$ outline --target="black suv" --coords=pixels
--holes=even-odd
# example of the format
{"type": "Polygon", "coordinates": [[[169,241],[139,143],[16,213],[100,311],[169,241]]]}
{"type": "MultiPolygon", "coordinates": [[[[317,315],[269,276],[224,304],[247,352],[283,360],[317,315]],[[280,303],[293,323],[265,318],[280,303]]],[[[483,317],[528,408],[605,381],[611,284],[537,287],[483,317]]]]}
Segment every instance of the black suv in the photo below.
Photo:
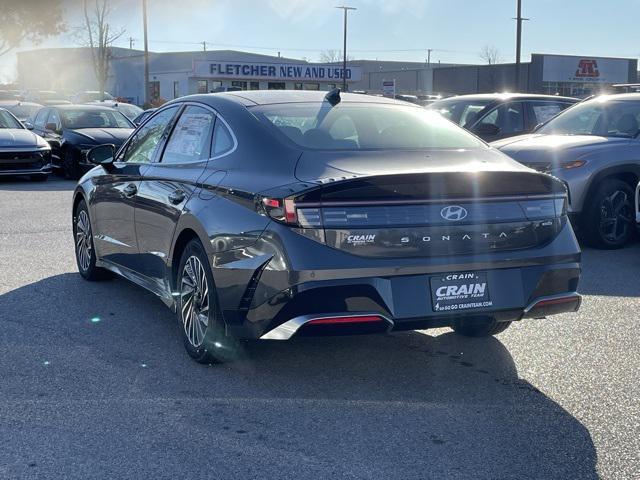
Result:
{"type": "Polygon", "coordinates": [[[576,293],[580,272],[580,250],[566,215],[567,199],[565,185],[551,176],[526,168],[435,113],[409,103],[364,95],[302,91],[246,91],[184,97],[159,108],[116,153],[111,145],[91,149],[89,159],[97,166],[80,180],[73,197],[73,225],[78,269],[86,280],[95,280],[112,271],[148,289],[176,311],[186,349],[196,361],[226,360],[237,350],[236,338],[285,340],[297,335],[364,333],[449,326],[461,335],[486,336],[504,331],[512,321],[577,310],[581,297],[576,293]]]}
{"type": "Polygon", "coordinates": [[[428,108],[439,111],[442,115],[476,134],[485,141],[489,142],[533,131],[537,125],[544,123],[568,107],[578,102],[576,98],[530,94],[499,94],[485,94],[463,95],[440,100],[432,103],[428,108]]]}

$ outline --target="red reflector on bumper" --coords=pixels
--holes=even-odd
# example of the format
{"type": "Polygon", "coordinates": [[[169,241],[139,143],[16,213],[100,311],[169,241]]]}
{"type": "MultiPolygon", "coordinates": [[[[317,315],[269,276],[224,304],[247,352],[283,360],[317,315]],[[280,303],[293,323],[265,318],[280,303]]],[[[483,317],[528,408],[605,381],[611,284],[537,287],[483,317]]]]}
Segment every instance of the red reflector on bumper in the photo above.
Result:
{"type": "Polygon", "coordinates": [[[329,325],[346,324],[369,323],[380,322],[384,320],[380,317],[376,316],[354,316],[352,317],[334,317],[320,318],[312,320],[306,323],[306,325],[329,325]]]}

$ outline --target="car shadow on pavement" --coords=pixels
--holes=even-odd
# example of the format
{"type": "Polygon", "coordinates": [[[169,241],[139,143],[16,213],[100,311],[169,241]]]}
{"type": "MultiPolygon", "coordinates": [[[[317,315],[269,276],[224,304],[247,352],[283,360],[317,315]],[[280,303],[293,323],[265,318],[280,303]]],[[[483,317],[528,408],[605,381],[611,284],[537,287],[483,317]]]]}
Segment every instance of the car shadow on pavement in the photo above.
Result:
{"type": "Polygon", "coordinates": [[[582,264],[583,272],[578,289],[579,293],[586,295],[595,295],[629,297],[640,297],[640,284],[637,280],[638,272],[640,272],[640,243],[634,243],[624,248],[617,250],[598,250],[590,248],[583,248],[582,257],[582,264]]]}
{"type": "Polygon", "coordinates": [[[26,177],[4,177],[0,176],[0,191],[72,191],[78,182],[74,180],[66,180],[50,174],[49,180],[43,182],[31,181],[26,177]]]}
{"type": "MultiPolygon", "coordinates": [[[[20,436],[26,434],[42,414],[47,422],[89,422],[92,429],[81,432],[82,443],[100,445],[100,455],[109,457],[109,448],[130,441],[127,432],[161,429],[164,440],[173,444],[172,456],[207,441],[223,448],[227,441],[241,441],[247,456],[236,466],[241,472],[249,460],[255,471],[263,462],[282,461],[283,477],[292,467],[270,450],[278,446],[290,461],[301,458],[311,476],[341,477],[347,470],[352,478],[596,479],[597,455],[586,426],[532,384],[519,377],[514,360],[499,338],[469,339],[441,330],[347,337],[299,338],[286,342],[250,342],[243,345],[236,363],[212,366],[195,364],[183,351],[175,318],[157,298],[120,279],[95,283],[84,282],[76,273],[54,276],[0,295],[0,351],[3,355],[0,380],[4,401],[28,402],[42,401],[33,406],[33,425],[22,420],[20,436]],[[77,413],[76,404],[100,399],[95,411],[77,413]],[[109,432],[109,445],[99,436],[115,422],[121,425],[121,432],[109,432]],[[142,406],[117,407],[123,398],[140,400],[142,406]],[[138,409],[150,409],[155,413],[142,415],[138,409]],[[57,405],[56,410],[46,410],[49,404],[57,405]]],[[[61,439],[57,461],[62,462],[68,448],[86,448],[70,437],[61,439]]],[[[230,469],[242,458],[226,457],[230,469]]],[[[125,456],[117,459],[124,467],[130,459],[125,456]]]]}

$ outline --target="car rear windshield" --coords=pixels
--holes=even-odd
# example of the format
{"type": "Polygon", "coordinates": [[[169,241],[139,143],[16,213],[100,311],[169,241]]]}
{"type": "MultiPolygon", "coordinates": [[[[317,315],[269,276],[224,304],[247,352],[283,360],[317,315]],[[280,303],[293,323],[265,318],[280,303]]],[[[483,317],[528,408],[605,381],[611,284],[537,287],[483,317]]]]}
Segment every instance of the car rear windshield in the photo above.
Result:
{"type": "Polygon", "coordinates": [[[251,110],[259,119],[271,125],[299,146],[307,148],[325,150],[445,149],[476,148],[484,145],[481,141],[436,113],[427,111],[421,107],[367,103],[341,103],[333,107],[327,103],[302,103],[270,105],[254,107],[251,110]]]}
{"type": "Polygon", "coordinates": [[[80,109],[76,110],[61,110],[62,120],[66,128],[72,129],[93,128],[133,128],[132,125],[122,113],[114,110],[99,110],[80,109]]]}
{"type": "Polygon", "coordinates": [[[4,110],[0,110],[0,128],[5,129],[21,129],[24,127],[10,114],[4,110]]]}
{"type": "Polygon", "coordinates": [[[559,114],[542,127],[537,133],[568,135],[593,135],[611,137],[633,138],[640,133],[640,100],[614,100],[607,97],[599,97],[571,107],[559,114]]]}

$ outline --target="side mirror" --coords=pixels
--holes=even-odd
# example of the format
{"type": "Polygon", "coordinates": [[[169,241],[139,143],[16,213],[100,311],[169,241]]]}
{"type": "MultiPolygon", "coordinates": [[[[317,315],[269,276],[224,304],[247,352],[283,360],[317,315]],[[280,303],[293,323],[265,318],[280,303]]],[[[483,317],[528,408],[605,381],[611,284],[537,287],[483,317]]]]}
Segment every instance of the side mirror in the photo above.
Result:
{"type": "Polygon", "coordinates": [[[49,131],[56,132],[58,131],[58,128],[56,123],[46,123],[45,128],[45,129],[49,131]]]}
{"type": "Polygon", "coordinates": [[[33,130],[34,128],[34,126],[32,122],[26,121],[25,123],[24,121],[24,126],[29,130],[33,130]]]}
{"type": "Polygon", "coordinates": [[[115,156],[115,146],[112,144],[103,144],[95,147],[89,150],[87,154],[87,158],[90,163],[97,165],[107,166],[112,164],[115,156]]]}
{"type": "Polygon", "coordinates": [[[480,123],[473,129],[474,133],[479,135],[494,136],[500,134],[500,128],[494,124],[488,123],[480,123]]]}

